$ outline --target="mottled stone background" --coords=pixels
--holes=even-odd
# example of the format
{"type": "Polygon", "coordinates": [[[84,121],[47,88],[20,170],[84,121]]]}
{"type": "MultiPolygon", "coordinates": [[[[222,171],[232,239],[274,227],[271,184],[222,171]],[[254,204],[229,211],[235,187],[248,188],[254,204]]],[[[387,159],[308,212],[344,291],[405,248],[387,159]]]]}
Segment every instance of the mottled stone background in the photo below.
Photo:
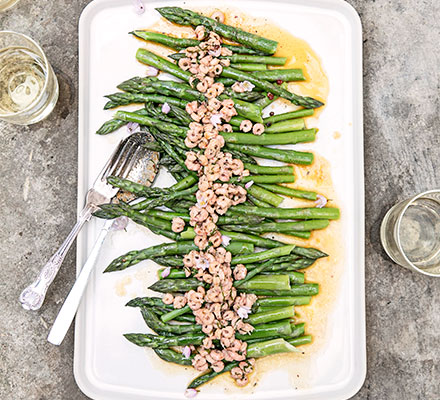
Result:
{"type": "MultiPolygon", "coordinates": [[[[387,209],[398,200],[425,189],[439,187],[440,155],[439,127],[440,27],[440,2],[436,0],[349,0],[362,17],[364,38],[365,172],[366,176],[366,277],[368,372],[364,386],[354,399],[440,399],[440,280],[419,276],[396,266],[386,257],[379,241],[379,224],[387,209]]],[[[67,234],[76,217],[77,143],[78,17],[88,0],[72,1],[21,0],[15,8],[0,15],[0,29],[14,30],[29,34],[41,44],[53,66],[60,82],[60,99],[55,110],[46,121],[27,127],[19,127],[0,122],[0,206],[1,218],[0,243],[0,399],[76,400],[86,398],[77,387],[72,373],[73,333],[72,328],[62,346],[54,347],[46,342],[47,331],[74,280],[75,252],[70,252],[42,310],[38,312],[25,312],[17,301],[21,289],[30,281],[67,234]]]]}

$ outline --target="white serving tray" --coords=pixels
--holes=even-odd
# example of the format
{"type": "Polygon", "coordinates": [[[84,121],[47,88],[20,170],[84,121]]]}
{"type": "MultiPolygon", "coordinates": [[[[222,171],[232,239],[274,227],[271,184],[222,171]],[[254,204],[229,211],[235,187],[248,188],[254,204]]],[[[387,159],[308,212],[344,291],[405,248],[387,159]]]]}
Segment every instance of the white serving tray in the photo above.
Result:
{"type": "MultiPolygon", "coordinates": [[[[338,296],[327,324],[326,343],[315,357],[313,374],[307,387],[296,389],[282,367],[264,374],[256,387],[230,391],[223,386],[233,385],[225,380],[202,389],[197,398],[201,400],[230,399],[276,400],[295,399],[347,399],[354,395],[363,384],[366,372],[364,282],[364,218],[361,23],[355,10],[342,0],[218,0],[211,2],[204,0],[179,1],[163,0],[145,0],[145,14],[135,15],[131,0],[95,0],[86,7],[81,16],[79,27],[79,149],[78,208],[82,208],[86,192],[117,143],[126,133],[125,128],[108,136],[98,136],[94,132],[112,114],[102,110],[104,103],[103,95],[115,91],[116,84],[133,76],[142,75],[146,68],[135,61],[135,53],[140,43],[127,34],[133,29],[148,27],[160,17],[153,8],[168,5],[187,7],[214,6],[232,6],[253,16],[269,18],[295,36],[305,39],[321,58],[330,82],[330,93],[319,123],[320,132],[328,132],[306,147],[318,152],[330,161],[332,178],[343,214],[344,263],[338,296]],[[339,141],[332,138],[332,132],[341,132],[339,141]]],[[[185,386],[195,374],[194,370],[171,366],[164,367],[151,351],[134,346],[122,337],[122,333],[147,331],[138,310],[124,307],[129,298],[147,294],[146,285],[155,278],[154,262],[146,261],[123,272],[108,274],[101,273],[112,259],[130,250],[143,248],[163,242],[162,238],[130,223],[127,232],[112,233],[105,243],[76,318],[74,366],[75,378],[82,391],[92,399],[113,400],[135,400],[182,399],[185,386]]],[[[83,265],[104,221],[93,219],[82,232],[77,241],[77,271],[83,265]]],[[[160,176],[159,183],[167,185],[170,177],[160,176]]]]}

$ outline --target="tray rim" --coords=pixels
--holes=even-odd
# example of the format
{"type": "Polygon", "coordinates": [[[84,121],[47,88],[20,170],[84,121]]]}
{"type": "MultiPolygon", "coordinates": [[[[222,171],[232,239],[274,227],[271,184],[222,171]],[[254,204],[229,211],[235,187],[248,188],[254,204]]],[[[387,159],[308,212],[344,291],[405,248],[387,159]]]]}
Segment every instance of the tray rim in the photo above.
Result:
{"type": "MultiPolygon", "coordinates": [[[[353,113],[357,117],[353,123],[353,128],[357,128],[353,141],[359,159],[354,164],[354,175],[359,183],[358,189],[354,191],[354,220],[359,236],[359,242],[355,242],[356,246],[355,250],[359,279],[354,279],[355,302],[355,309],[360,312],[355,313],[355,327],[359,346],[357,350],[357,369],[353,368],[353,373],[342,382],[343,387],[326,399],[342,400],[352,398],[361,388],[365,380],[367,371],[365,296],[365,220],[364,187],[363,103],[362,48],[362,25],[359,15],[353,6],[343,0],[277,0],[282,2],[319,8],[329,8],[334,12],[342,14],[348,21],[352,30],[354,45],[352,49],[353,57],[352,85],[353,89],[353,113]]],[[[121,0],[92,0],[83,10],[80,15],[78,27],[79,33],[79,45],[78,133],[78,188],[77,209],[78,215],[83,207],[86,190],[85,184],[87,168],[85,163],[89,150],[85,144],[85,124],[87,120],[85,109],[88,104],[84,99],[89,80],[88,69],[84,66],[89,45],[87,41],[87,24],[95,13],[114,4],[120,4],[121,0]]],[[[93,377],[87,375],[83,367],[81,356],[85,350],[85,345],[82,339],[82,332],[85,321],[85,301],[82,301],[75,320],[74,349],[74,365],[73,370],[76,383],[84,394],[93,399],[108,399],[106,392],[102,392],[102,387],[107,385],[101,383],[101,390],[96,386],[93,377]]],[[[77,238],[76,271],[78,275],[82,267],[80,260],[84,259],[87,239],[87,230],[83,230],[77,238]]],[[[270,0],[240,0],[249,3],[255,2],[270,2],[270,0]]],[[[123,397],[124,392],[117,391],[123,397]]],[[[172,4],[174,0],[166,0],[172,4]]],[[[112,386],[112,394],[116,393],[112,386]]]]}

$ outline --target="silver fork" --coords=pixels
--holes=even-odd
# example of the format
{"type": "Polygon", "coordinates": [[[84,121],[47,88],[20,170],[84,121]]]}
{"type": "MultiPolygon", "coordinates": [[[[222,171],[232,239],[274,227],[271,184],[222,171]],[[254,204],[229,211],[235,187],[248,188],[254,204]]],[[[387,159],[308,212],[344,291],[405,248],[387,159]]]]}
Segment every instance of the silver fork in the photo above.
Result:
{"type": "Polygon", "coordinates": [[[92,188],[87,192],[86,199],[86,205],[80,213],[77,221],[70,233],[57,251],[42,269],[34,282],[24,289],[19,298],[24,309],[29,310],[38,310],[43,304],[48,288],[55,278],[68,251],[85,222],[89,220],[100,204],[108,203],[117,192],[119,188],[115,188],[108,184],[106,180],[108,176],[117,176],[123,178],[127,177],[137,158],[137,154],[143,150],[141,144],[143,132],[136,132],[120,142],[118,146],[107,162],[94,183],[92,188]]]}

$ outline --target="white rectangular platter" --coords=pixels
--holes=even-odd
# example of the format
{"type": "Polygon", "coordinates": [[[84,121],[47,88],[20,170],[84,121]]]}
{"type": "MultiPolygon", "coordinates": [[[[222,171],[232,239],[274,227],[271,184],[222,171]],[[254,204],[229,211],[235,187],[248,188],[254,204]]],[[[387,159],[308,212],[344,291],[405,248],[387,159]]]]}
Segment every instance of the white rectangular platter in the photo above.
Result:
{"type": "MultiPolygon", "coordinates": [[[[342,212],[343,269],[337,297],[326,326],[325,344],[311,360],[313,367],[307,385],[297,387],[285,368],[276,366],[261,377],[257,386],[243,390],[231,390],[215,383],[201,391],[196,398],[202,400],[229,399],[347,399],[356,393],[364,381],[366,370],[364,286],[364,216],[361,23],[354,9],[342,0],[218,0],[211,2],[204,0],[145,0],[145,14],[134,14],[132,2],[127,0],[95,0],[86,7],[80,19],[79,112],[79,161],[78,206],[82,208],[86,192],[119,140],[127,134],[125,128],[108,136],[99,136],[94,133],[112,114],[103,110],[103,95],[114,92],[117,84],[131,77],[144,74],[146,68],[135,61],[135,52],[141,43],[127,34],[132,30],[149,26],[159,18],[153,8],[168,5],[187,7],[216,6],[232,6],[252,16],[268,18],[294,35],[307,41],[321,58],[330,83],[330,91],[326,106],[319,120],[320,135],[317,142],[306,146],[325,157],[331,163],[331,175],[342,212]],[[337,141],[333,136],[334,132],[341,133],[337,141]]],[[[138,310],[123,306],[131,298],[148,294],[147,283],[153,280],[155,273],[154,262],[146,261],[121,273],[101,274],[111,260],[125,252],[161,243],[164,239],[130,223],[127,232],[114,232],[107,238],[76,318],[74,370],[76,380],[83,393],[94,399],[112,400],[161,399],[182,399],[185,386],[196,374],[193,369],[178,367],[166,367],[149,351],[135,346],[123,338],[122,333],[147,331],[138,310]]],[[[78,238],[76,266],[80,271],[104,221],[93,219],[78,238]]],[[[168,176],[159,176],[158,184],[167,184],[168,176]]]]}

